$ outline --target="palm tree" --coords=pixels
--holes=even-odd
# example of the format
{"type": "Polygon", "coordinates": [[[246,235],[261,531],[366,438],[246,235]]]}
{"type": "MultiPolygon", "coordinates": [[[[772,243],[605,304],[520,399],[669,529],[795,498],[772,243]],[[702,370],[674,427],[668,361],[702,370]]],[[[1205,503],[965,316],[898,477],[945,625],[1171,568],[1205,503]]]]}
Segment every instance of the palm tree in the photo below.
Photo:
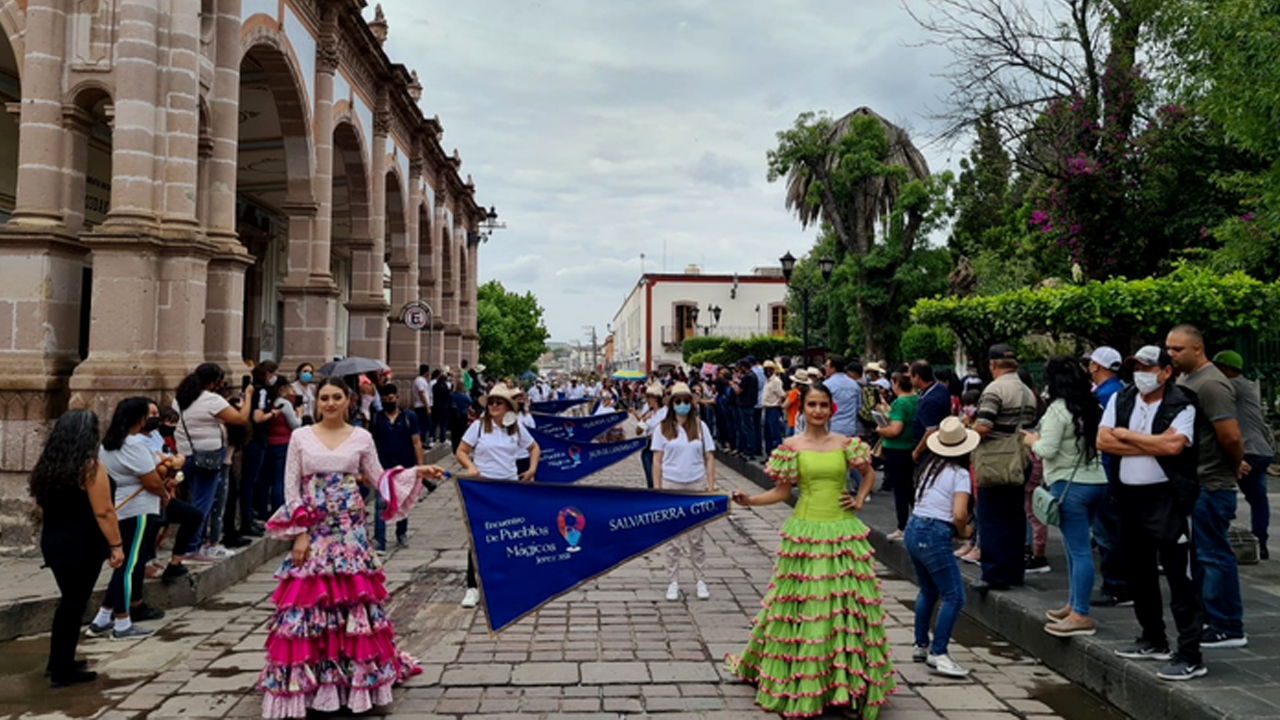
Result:
{"type": "MultiPolygon", "coordinates": [[[[877,223],[881,224],[880,242],[887,242],[896,235],[898,265],[910,259],[929,207],[916,204],[905,209],[901,234],[891,234],[888,225],[907,183],[929,180],[931,174],[924,158],[905,130],[863,106],[835,120],[807,113],[800,116],[794,128],[779,133],[780,146],[769,154],[770,165],[769,180],[787,177],[786,207],[795,213],[804,227],[820,222],[828,224],[844,248],[857,256],[865,256],[877,246],[877,223]]],[[[885,295],[872,302],[859,295],[856,303],[866,352],[870,357],[884,358],[883,333],[897,305],[900,283],[894,278],[885,283],[885,295]]],[[[866,288],[870,279],[865,270],[859,270],[855,282],[866,288]]]]}

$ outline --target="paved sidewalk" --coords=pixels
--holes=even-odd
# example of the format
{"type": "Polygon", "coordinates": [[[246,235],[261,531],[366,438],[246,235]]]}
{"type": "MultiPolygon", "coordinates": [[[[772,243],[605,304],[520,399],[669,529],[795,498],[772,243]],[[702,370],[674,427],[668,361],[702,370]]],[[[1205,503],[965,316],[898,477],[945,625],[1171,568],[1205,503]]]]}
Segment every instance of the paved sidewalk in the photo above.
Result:
{"type": "MultiPolygon", "coordinates": [[[[466,554],[455,490],[450,484],[424,501],[411,518],[410,549],[393,553],[387,564],[391,610],[402,645],[423,660],[425,672],[396,691],[397,702],[382,712],[393,718],[594,718],[653,717],[718,719],[768,717],[753,704],[754,688],[724,678],[722,656],[741,647],[771,573],[778,528],[791,509],[784,505],[733,512],[730,518],[708,526],[708,571],[712,600],[665,602],[664,552],[655,551],[554,602],[497,637],[488,636],[481,612],[459,608],[466,554]]],[[[41,676],[47,635],[0,644],[0,717],[209,718],[258,716],[261,697],[251,688],[261,665],[265,623],[271,611],[274,561],[198,607],[173,610],[154,638],[126,643],[88,640],[81,647],[104,677],[90,686],[50,692],[41,676]]],[[[1036,718],[1118,718],[1055,673],[970,624],[962,625],[952,655],[974,673],[969,680],[937,678],[909,660],[914,585],[885,571],[884,587],[889,631],[903,684],[881,716],[887,720],[1036,718]]],[[[637,486],[644,482],[635,456],[586,481],[637,486]]],[[[752,488],[749,482],[721,465],[718,473],[721,489],[752,488]]]]}
{"type": "MultiPolygon", "coordinates": [[[[1272,560],[1240,567],[1249,647],[1242,649],[1204,649],[1204,659],[1209,676],[1178,684],[1155,677],[1161,663],[1124,660],[1113,655],[1118,646],[1130,643],[1140,632],[1132,608],[1093,607],[1091,614],[1099,626],[1097,636],[1060,639],[1043,632],[1045,610],[1063,606],[1069,591],[1062,540],[1057,528],[1051,528],[1048,549],[1051,573],[1027,575],[1025,587],[982,595],[970,591],[964,613],[988,628],[994,628],[1015,645],[1135,718],[1158,720],[1177,718],[1233,718],[1259,720],[1280,717],[1280,561],[1272,560]]],[[[861,515],[873,529],[872,538],[879,559],[898,572],[910,575],[910,561],[901,543],[887,543],[885,533],[895,528],[892,493],[876,493],[861,515]]],[[[1162,580],[1166,623],[1172,640],[1177,639],[1168,607],[1168,591],[1162,580]]],[[[979,581],[979,567],[962,563],[963,575],[969,584],[979,581]]],[[[769,483],[758,463],[743,470],[758,483],[769,483]]],[[[1240,498],[1236,524],[1248,524],[1249,506],[1240,498]]],[[[728,462],[742,468],[739,460],[728,462]]]]}

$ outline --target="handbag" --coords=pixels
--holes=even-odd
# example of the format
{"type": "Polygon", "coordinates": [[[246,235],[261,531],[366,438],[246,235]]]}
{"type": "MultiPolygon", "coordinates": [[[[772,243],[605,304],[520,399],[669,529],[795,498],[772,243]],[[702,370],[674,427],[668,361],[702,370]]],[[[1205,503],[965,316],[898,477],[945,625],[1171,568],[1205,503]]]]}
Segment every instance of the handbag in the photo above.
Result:
{"type": "MultiPolygon", "coordinates": [[[[1024,413],[1020,412],[1017,429],[1007,437],[984,439],[974,451],[973,455],[974,471],[977,487],[982,488],[1022,485],[1025,481],[1025,471],[1029,464],[1029,456],[1021,432],[1024,426],[1022,421],[1024,413]]],[[[1030,392],[1024,387],[1024,396],[1030,392]]]]}
{"type": "Polygon", "coordinates": [[[193,451],[189,459],[191,465],[193,469],[204,472],[215,472],[222,471],[225,448],[221,447],[213,451],[203,451],[194,449],[194,443],[183,413],[180,413],[180,419],[193,451]]]}
{"type": "Polygon", "coordinates": [[[1035,488],[1032,498],[1032,510],[1035,517],[1042,523],[1048,525],[1059,526],[1061,522],[1061,502],[1067,497],[1075,476],[1081,464],[1078,460],[1068,480],[1066,488],[1060,498],[1054,497],[1050,489],[1042,485],[1035,488]]]}

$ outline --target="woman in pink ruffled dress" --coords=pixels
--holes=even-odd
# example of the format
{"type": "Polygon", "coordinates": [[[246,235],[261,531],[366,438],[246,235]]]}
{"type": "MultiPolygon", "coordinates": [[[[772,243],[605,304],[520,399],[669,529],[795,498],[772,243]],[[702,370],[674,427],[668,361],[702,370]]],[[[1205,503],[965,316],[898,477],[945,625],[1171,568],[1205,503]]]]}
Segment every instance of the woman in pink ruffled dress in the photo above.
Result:
{"type": "Polygon", "coordinates": [[[285,474],[285,501],[265,526],[274,537],[293,540],[293,550],[276,575],[281,583],[271,598],[276,608],[268,628],[267,661],[258,683],[265,692],[262,715],[269,718],[306,717],[309,710],[336,711],[344,706],[357,713],[392,702],[392,685],[421,671],[414,659],[396,649],[393,629],[383,606],[387,594],[380,562],[370,551],[361,481],[387,498],[386,520],[404,517],[422,491],[424,479],[444,477],[437,466],[382,470],[371,434],[345,422],[352,395],[342,381],[332,377],[319,387],[316,402],[322,421],[294,432],[289,445],[285,474]]]}

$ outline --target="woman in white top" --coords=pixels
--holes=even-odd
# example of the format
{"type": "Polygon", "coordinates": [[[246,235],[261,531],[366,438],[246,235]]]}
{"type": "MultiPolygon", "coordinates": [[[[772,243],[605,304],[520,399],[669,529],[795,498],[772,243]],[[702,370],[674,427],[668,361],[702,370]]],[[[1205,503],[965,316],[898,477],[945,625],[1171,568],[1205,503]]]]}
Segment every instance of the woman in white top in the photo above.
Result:
{"type": "Polygon", "coordinates": [[[957,560],[952,551],[953,538],[967,538],[971,533],[968,508],[971,491],[969,455],[981,440],[976,432],[965,428],[958,418],[946,417],[926,443],[933,456],[921,473],[914,507],[904,534],[904,545],[912,560],[919,588],[915,608],[915,637],[912,660],[925,662],[939,674],[954,677],[966,677],[968,672],[948,656],[948,644],[957,619],[965,601],[965,592],[957,560]],[[939,604],[932,644],[929,637],[930,618],[939,604]]]}
{"type": "MultiPolygon", "coordinates": [[[[517,420],[518,424],[527,430],[533,430],[536,426],[536,421],[528,410],[527,395],[523,390],[517,389],[515,397],[517,420]]],[[[518,476],[528,471],[531,465],[531,455],[529,447],[525,447],[518,450],[516,461],[516,467],[518,476]]]]}
{"type": "MultiPolygon", "coordinates": [[[[655,382],[646,387],[645,393],[646,410],[638,416],[639,422],[635,434],[651,438],[659,424],[667,413],[667,408],[663,406],[663,398],[665,394],[665,388],[659,383],[655,382]]],[[[641,460],[646,480],[646,484],[649,489],[654,489],[653,468],[653,451],[648,445],[641,450],[641,460]]]]}
{"type": "Polygon", "coordinates": [[[315,397],[316,389],[314,383],[314,366],[310,363],[303,363],[298,366],[295,380],[292,384],[294,394],[300,402],[301,419],[305,424],[315,419],[315,397]]]}
{"type": "MultiPolygon", "coordinates": [[[[708,427],[694,410],[693,393],[687,384],[679,382],[672,387],[666,415],[662,419],[652,437],[654,488],[693,493],[715,491],[715,442],[708,427]]],[[[696,597],[702,601],[710,597],[705,578],[704,529],[699,527],[669,542],[666,567],[669,583],[665,598],[670,601],[679,600],[679,587],[677,579],[680,557],[684,553],[689,554],[696,581],[696,597]]]]}
{"type": "MultiPolygon", "coordinates": [[[[497,383],[485,399],[486,414],[473,422],[464,434],[455,456],[463,470],[460,474],[465,477],[483,477],[488,479],[533,481],[540,455],[539,447],[517,416],[516,390],[497,383]],[[520,473],[516,461],[523,450],[529,452],[529,468],[520,473]]],[[[467,608],[476,607],[480,597],[475,574],[474,559],[469,556],[465,592],[461,605],[467,608]]]]}
{"type": "MultiPolygon", "coordinates": [[[[213,363],[204,363],[180,382],[175,394],[174,408],[179,414],[179,422],[174,434],[178,451],[188,459],[184,471],[190,492],[190,502],[200,511],[206,522],[215,500],[219,483],[223,481],[223,459],[226,454],[224,424],[248,425],[252,403],[248,399],[242,400],[239,408],[234,408],[217,392],[226,376],[221,367],[213,363]]],[[[203,522],[186,549],[187,554],[198,552],[203,540],[203,522]]],[[[251,501],[249,497],[249,518],[252,518],[251,501]]],[[[247,500],[241,495],[241,503],[247,500]]]]}

